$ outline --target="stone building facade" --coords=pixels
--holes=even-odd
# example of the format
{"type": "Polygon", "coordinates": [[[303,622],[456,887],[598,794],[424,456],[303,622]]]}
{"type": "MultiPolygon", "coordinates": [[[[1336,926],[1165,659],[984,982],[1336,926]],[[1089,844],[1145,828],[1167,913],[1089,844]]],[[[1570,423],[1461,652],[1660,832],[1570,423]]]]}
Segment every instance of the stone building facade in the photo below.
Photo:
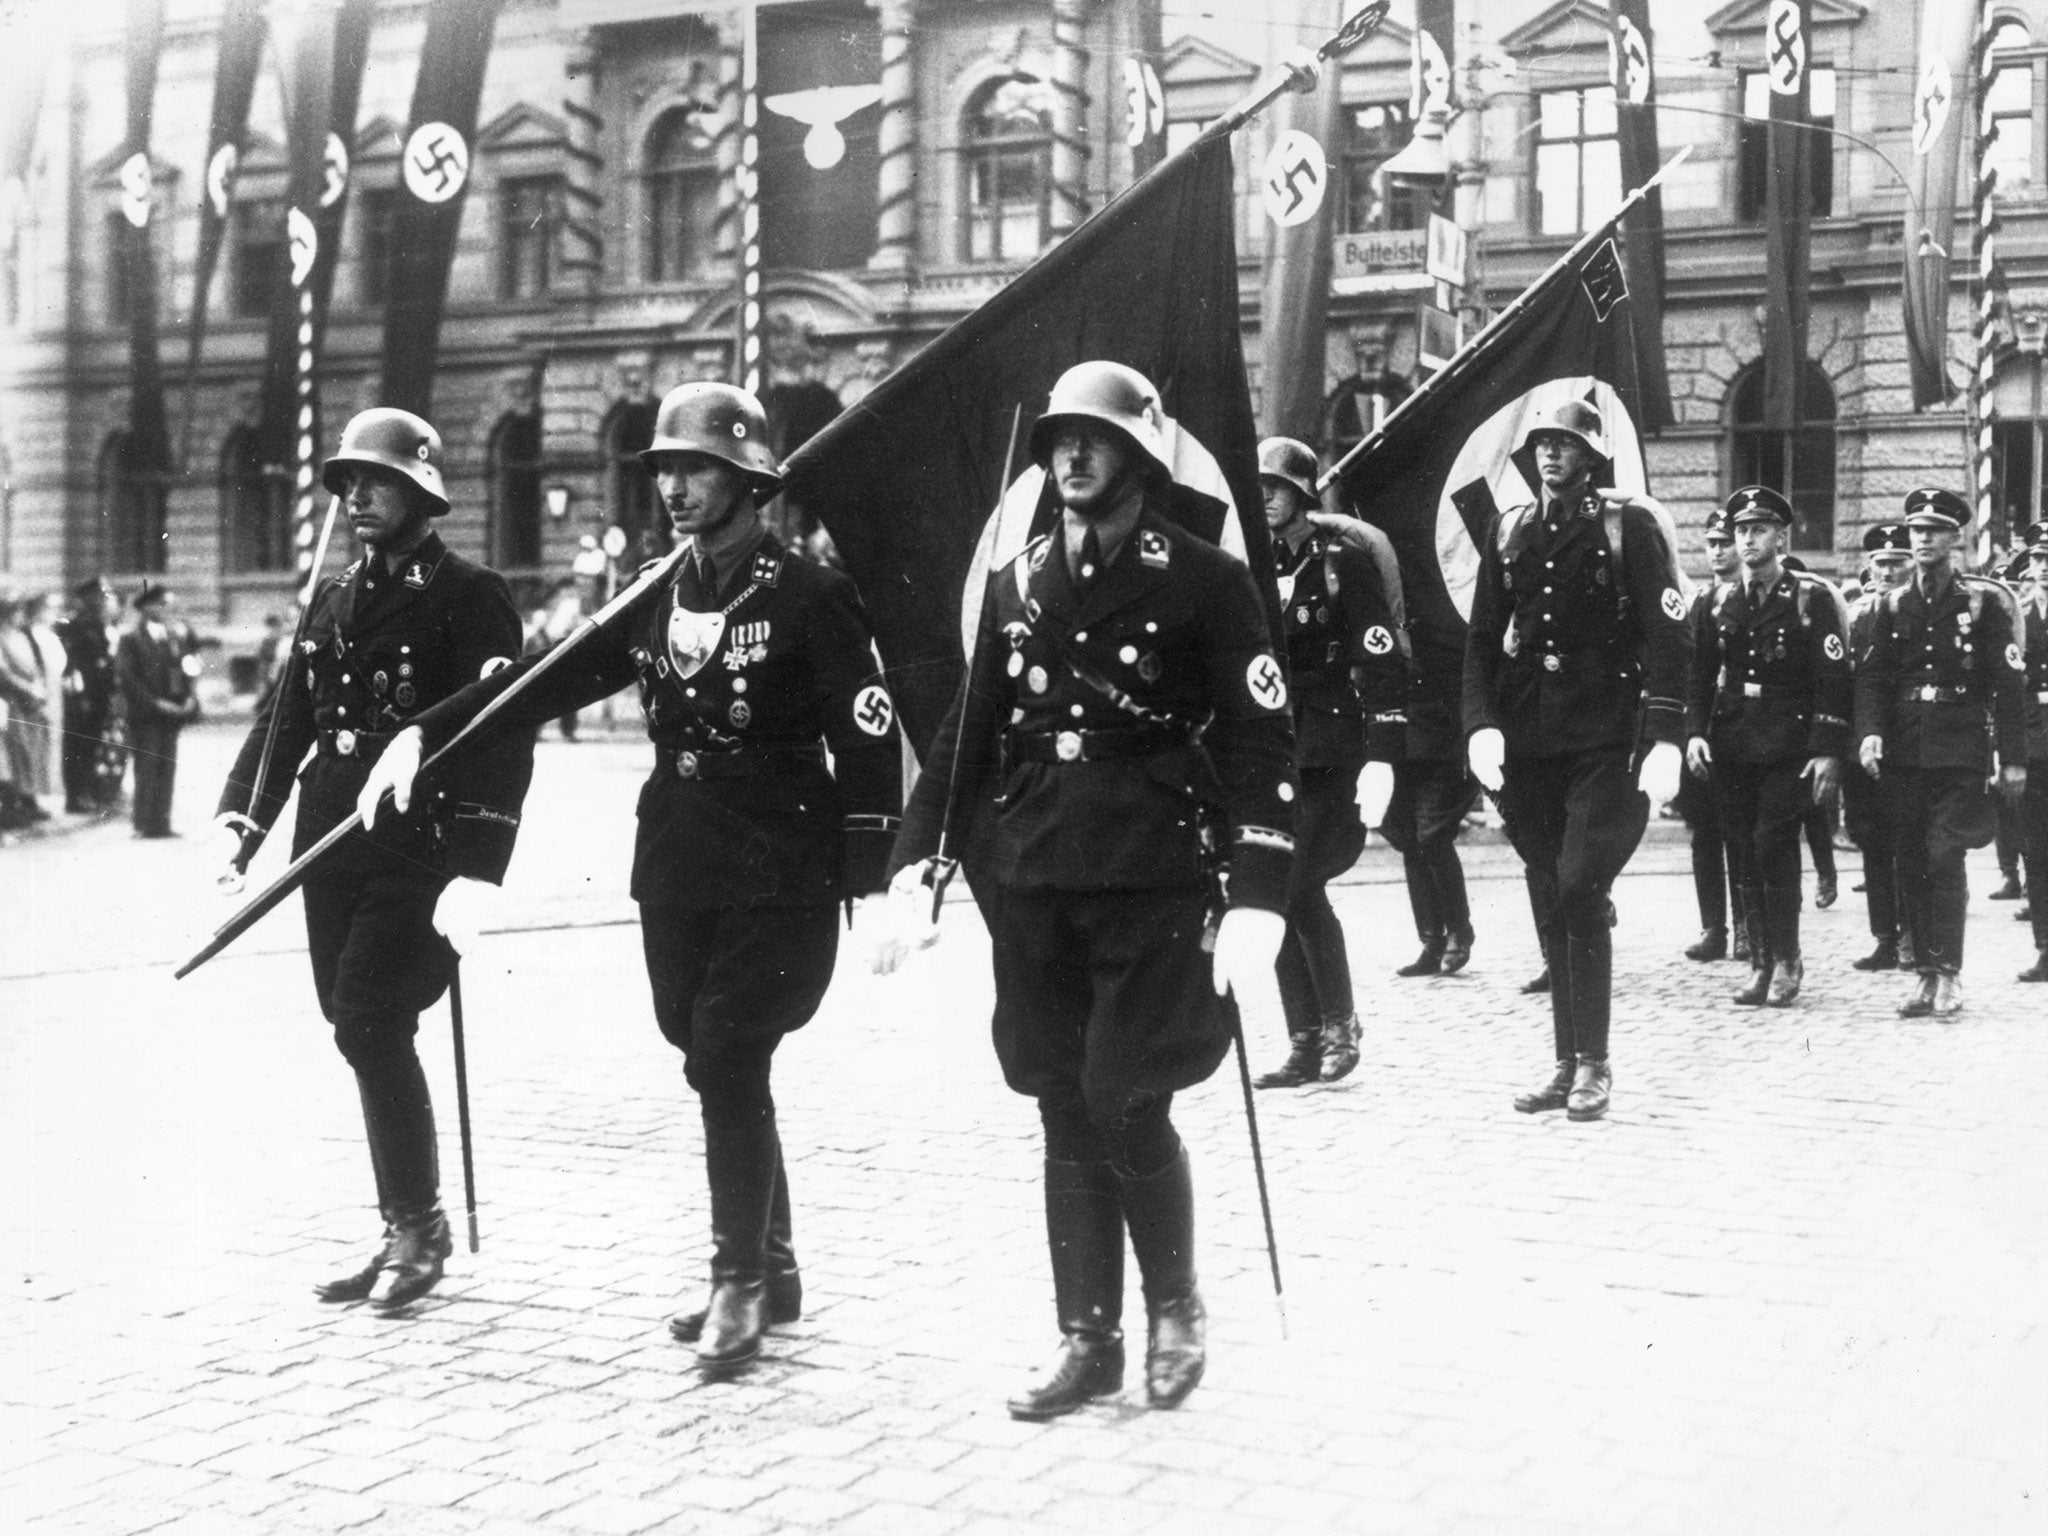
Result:
{"type": "MultiPolygon", "coordinates": [[[[672,384],[732,374],[736,300],[739,11],[672,0],[505,0],[496,27],[442,339],[434,416],[448,446],[452,543],[516,574],[529,591],[566,570],[583,536],[624,529],[630,556],[663,538],[649,488],[631,456],[672,384]]],[[[766,377],[779,448],[793,446],[1132,180],[1127,60],[1147,57],[1160,77],[1167,147],[1182,144],[1337,11],[1314,0],[1194,12],[1129,0],[760,0],[762,93],[815,101],[822,86],[869,88],[828,130],[771,109],[762,122],[766,377]]],[[[249,448],[265,339],[264,255],[287,175],[276,70],[263,70],[188,423],[184,365],[220,0],[172,0],[153,133],[165,368],[180,464],[157,531],[126,526],[118,454],[127,419],[127,339],[109,229],[119,203],[125,96],[118,7],[86,7],[50,66],[29,172],[0,205],[0,564],[31,585],[160,571],[198,621],[235,638],[287,600],[289,504],[249,448]]],[[[1967,484],[1965,409],[1911,409],[1901,317],[1903,200],[1915,71],[1914,6],[1815,0],[1817,99],[1835,130],[1818,149],[1808,423],[1787,439],[1759,426],[1763,269],[1756,107],[1767,0],[1660,0],[1654,9],[1663,152],[1692,151],[1667,188],[1667,350],[1678,422],[1647,447],[1653,486],[1688,526],[1745,478],[1790,478],[1802,509],[1801,554],[1822,570],[1852,571],[1859,534],[1918,483],[1967,484]]],[[[1545,268],[1616,196],[1606,10],[1594,0],[1460,0],[1451,180],[1442,201],[1469,233],[1468,283],[1457,296],[1467,334],[1545,268]]],[[[1332,284],[1325,363],[1325,449],[1339,449],[1417,380],[1425,282],[1405,257],[1419,213],[1372,175],[1411,135],[1409,30],[1399,12],[1343,62],[1345,140],[1330,147],[1336,229],[1371,237],[1397,270],[1332,284]]],[[[2009,280],[1998,382],[2001,491],[2019,526],[2039,515],[2048,192],[2048,0],[1999,4],[2001,250],[2009,280]]],[[[378,10],[352,155],[351,197],[320,379],[327,437],[377,394],[385,238],[425,16],[421,0],[384,0],[378,10]]],[[[1256,360],[1267,118],[1239,135],[1240,241],[1248,357],[1256,360]]],[[[1957,251],[1951,372],[1960,386],[1974,364],[1967,250],[1957,251]]]]}

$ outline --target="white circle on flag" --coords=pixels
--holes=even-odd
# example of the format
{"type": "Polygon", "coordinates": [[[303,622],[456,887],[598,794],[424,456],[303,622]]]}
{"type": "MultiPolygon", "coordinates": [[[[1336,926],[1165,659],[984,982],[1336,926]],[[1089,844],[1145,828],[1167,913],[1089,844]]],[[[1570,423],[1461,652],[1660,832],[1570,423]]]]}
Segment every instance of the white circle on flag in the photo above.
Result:
{"type": "Polygon", "coordinates": [[[1248,690],[1254,702],[1267,709],[1277,711],[1287,705],[1287,690],[1284,675],[1276,660],[1270,654],[1260,653],[1248,665],[1246,676],[1248,690]]]}
{"type": "Polygon", "coordinates": [[[1808,56],[1807,43],[1799,0],[1770,0],[1764,41],[1770,90],[1779,95],[1796,95],[1804,85],[1808,56]]]}
{"type": "Polygon", "coordinates": [[[1641,31],[1630,17],[1616,16],[1616,38],[1610,40],[1610,48],[1614,51],[1616,67],[1613,72],[1616,83],[1626,100],[1635,105],[1642,105],[1647,101],[1653,80],[1649,47],[1641,31]]]}
{"type": "Polygon", "coordinates": [[[442,204],[459,194],[466,182],[469,168],[469,151],[462,135],[452,127],[442,122],[429,122],[415,129],[408,139],[402,159],[404,180],[409,191],[421,201],[431,204],[442,204]]]}
{"type": "Polygon", "coordinates": [[[1165,122],[1165,102],[1159,77],[1149,61],[1128,55],[1122,63],[1126,100],[1126,147],[1136,149],[1163,130],[1165,122]]]}
{"type": "Polygon", "coordinates": [[[2024,663],[2020,649],[2017,643],[2009,643],[2006,649],[2006,659],[2009,666],[2015,670],[2024,670],[2024,663]]]}
{"type": "Polygon", "coordinates": [[[145,228],[150,218],[152,193],[152,176],[149,158],[139,151],[125,160],[119,173],[121,192],[121,211],[130,224],[137,229],[145,228]]]}
{"type": "Polygon", "coordinates": [[[311,219],[300,209],[293,207],[288,210],[287,221],[291,282],[295,288],[303,288],[312,270],[317,256],[319,243],[317,230],[311,219]]]}
{"type": "Polygon", "coordinates": [[[1322,205],[1328,181],[1328,166],[1322,147],[1315,138],[1298,130],[1289,130],[1281,135],[1266,159],[1263,188],[1265,206],[1273,221],[1284,228],[1299,225],[1314,217],[1322,205]]]}
{"type": "Polygon", "coordinates": [[[224,143],[218,147],[208,163],[205,181],[206,196],[216,218],[225,219],[229,211],[234,179],[239,156],[238,147],[232,143],[224,143]]]}
{"type": "Polygon", "coordinates": [[[347,189],[350,166],[350,159],[346,145],[338,134],[331,132],[327,135],[323,158],[323,184],[319,202],[322,208],[331,207],[340,199],[347,189]]]}

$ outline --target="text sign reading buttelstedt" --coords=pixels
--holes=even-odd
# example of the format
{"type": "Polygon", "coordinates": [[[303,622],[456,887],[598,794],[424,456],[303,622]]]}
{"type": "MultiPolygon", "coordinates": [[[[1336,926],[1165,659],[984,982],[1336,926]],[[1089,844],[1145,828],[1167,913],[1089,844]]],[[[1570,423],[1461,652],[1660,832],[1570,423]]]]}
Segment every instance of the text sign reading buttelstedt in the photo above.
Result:
{"type": "Polygon", "coordinates": [[[1428,236],[1424,229],[1353,233],[1334,238],[1332,245],[1332,290],[1338,293],[1386,292],[1430,289],[1435,281],[1427,274],[1428,236]]]}

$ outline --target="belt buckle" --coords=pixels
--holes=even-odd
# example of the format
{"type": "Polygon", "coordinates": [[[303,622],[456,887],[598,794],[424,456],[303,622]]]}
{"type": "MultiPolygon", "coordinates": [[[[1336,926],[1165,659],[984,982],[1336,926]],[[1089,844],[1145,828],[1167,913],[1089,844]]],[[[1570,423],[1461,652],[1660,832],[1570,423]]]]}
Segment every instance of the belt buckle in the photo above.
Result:
{"type": "Polygon", "coordinates": [[[697,778],[700,768],[699,755],[692,751],[682,751],[677,755],[676,770],[678,777],[687,780],[697,778]]]}
{"type": "Polygon", "coordinates": [[[1918,690],[1918,697],[1921,702],[1935,702],[1939,701],[1940,690],[1938,686],[1932,685],[1922,685],[1918,690]]]}
{"type": "Polygon", "coordinates": [[[2048,689],[2036,691],[2035,697],[2037,703],[2048,704],[2048,689]]]}
{"type": "Polygon", "coordinates": [[[1562,667],[1561,658],[1555,653],[1544,653],[1542,664],[1545,670],[1554,673],[1560,672],[1562,667]]]}
{"type": "Polygon", "coordinates": [[[1759,698],[1763,696],[1763,687],[1760,683],[1752,682],[1744,682],[1742,686],[1742,691],[1745,697],[1752,698],[1759,698]]]}
{"type": "Polygon", "coordinates": [[[334,738],[335,751],[341,756],[350,757],[355,755],[357,748],[357,735],[352,729],[343,728],[337,731],[334,738]]]}
{"type": "Polygon", "coordinates": [[[1060,762],[1072,762],[1081,758],[1082,740],[1079,731],[1065,730],[1057,733],[1055,737],[1055,755],[1060,762]]]}

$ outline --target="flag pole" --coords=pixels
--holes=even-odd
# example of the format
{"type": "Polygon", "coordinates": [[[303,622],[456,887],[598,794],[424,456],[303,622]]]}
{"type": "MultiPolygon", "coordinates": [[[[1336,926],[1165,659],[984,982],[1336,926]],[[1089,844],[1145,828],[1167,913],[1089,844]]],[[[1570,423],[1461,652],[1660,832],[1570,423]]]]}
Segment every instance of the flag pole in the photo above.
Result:
{"type": "Polygon", "coordinates": [[[1491,349],[1505,328],[1528,307],[1553,279],[1571,268],[1594,244],[1610,235],[1624,216],[1692,154],[1690,144],[1682,148],[1642,185],[1629,192],[1608,220],[1583,236],[1530,285],[1434,375],[1387,414],[1378,427],[1321,475],[1317,483],[1318,494],[1339,479],[1342,473],[1367,450],[1383,438],[1396,421],[1447,384],[1453,378],[1465,375],[1481,353],[1491,349]]]}

